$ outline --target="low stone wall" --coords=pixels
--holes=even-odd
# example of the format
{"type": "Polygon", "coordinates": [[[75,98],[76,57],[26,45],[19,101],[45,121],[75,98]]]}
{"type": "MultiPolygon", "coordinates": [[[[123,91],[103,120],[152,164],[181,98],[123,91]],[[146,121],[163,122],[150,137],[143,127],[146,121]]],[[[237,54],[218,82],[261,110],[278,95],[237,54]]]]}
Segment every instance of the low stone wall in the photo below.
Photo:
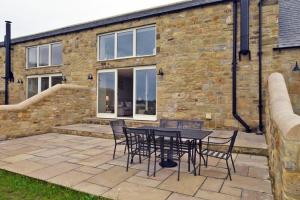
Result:
{"type": "Polygon", "coordinates": [[[0,105],[4,105],[5,94],[3,90],[0,90],[0,105]]]}
{"type": "Polygon", "coordinates": [[[293,110],[289,96],[283,76],[277,72],[270,75],[268,82],[268,99],[266,108],[267,124],[267,140],[269,151],[269,157],[271,176],[273,180],[275,198],[279,200],[283,199],[296,200],[300,199],[300,116],[296,115],[293,110]]]}
{"type": "Polygon", "coordinates": [[[90,117],[95,112],[93,107],[94,103],[92,103],[92,95],[93,91],[88,87],[66,84],[59,84],[18,104],[12,105],[0,105],[0,138],[11,138],[43,133],[50,131],[52,126],[65,125],[79,122],[84,117],[90,117]]]}

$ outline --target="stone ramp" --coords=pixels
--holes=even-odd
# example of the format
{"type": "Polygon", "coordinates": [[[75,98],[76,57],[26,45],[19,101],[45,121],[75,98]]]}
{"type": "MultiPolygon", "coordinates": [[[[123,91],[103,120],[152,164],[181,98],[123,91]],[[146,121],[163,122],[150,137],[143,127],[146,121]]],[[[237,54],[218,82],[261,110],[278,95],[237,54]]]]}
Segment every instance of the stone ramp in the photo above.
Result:
{"type": "MultiPolygon", "coordinates": [[[[98,137],[99,138],[113,139],[113,136],[111,128],[109,125],[96,124],[88,123],[81,123],[72,125],[53,127],[52,130],[54,132],[64,134],[68,134],[84,136],[98,137]]],[[[235,143],[234,152],[238,153],[251,154],[257,155],[268,156],[267,146],[264,135],[258,135],[251,133],[239,132],[235,143]]],[[[210,136],[223,137],[229,137],[232,135],[232,131],[219,130],[215,130],[210,136]]],[[[226,144],[222,146],[217,146],[218,150],[223,149],[225,152],[227,148],[226,144]]],[[[204,149],[206,145],[204,143],[203,147],[204,149]]],[[[208,139],[204,139],[205,142],[208,139]]],[[[214,140],[209,140],[212,141],[214,140]]]]}

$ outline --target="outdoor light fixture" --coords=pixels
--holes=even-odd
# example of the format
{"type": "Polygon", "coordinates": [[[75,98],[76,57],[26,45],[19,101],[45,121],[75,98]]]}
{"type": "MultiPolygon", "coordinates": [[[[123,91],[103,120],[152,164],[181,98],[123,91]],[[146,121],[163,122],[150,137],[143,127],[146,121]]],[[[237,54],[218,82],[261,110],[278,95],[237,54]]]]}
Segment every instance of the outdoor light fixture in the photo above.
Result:
{"type": "Polygon", "coordinates": [[[65,76],[63,74],[62,78],[62,82],[66,82],[67,81],[65,76]]]}
{"type": "Polygon", "coordinates": [[[163,68],[160,68],[157,75],[163,76],[164,74],[163,70],[161,69],[163,68]]]}
{"type": "Polygon", "coordinates": [[[88,80],[93,80],[93,75],[92,74],[88,74],[88,80]]]}
{"type": "Polygon", "coordinates": [[[292,71],[296,72],[299,71],[300,71],[300,69],[298,65],[298,64],[297,60],[296,63],[292,71]]]}
{"type": "Polygon", "coordinates": [[[18,79],[17,82],[19,84],[23,84],[23,80],[22,79],[18,79]]]}

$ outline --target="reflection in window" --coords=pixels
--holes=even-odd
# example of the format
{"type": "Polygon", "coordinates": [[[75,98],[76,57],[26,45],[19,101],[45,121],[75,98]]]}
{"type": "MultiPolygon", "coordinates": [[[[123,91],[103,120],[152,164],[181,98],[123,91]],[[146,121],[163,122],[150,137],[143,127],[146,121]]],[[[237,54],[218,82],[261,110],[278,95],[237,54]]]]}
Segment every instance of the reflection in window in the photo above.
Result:
{"type": "Polygon", "coordinates": [[[47,45],[43,46],[40,46],[39,49],[39,66],[48,66],[49,64],[49,46],[47,45]]]}
{"type": "Polygon", "coordinates": [[[110,34],[108,35],[104,35],[100,37],[100,59],[103,60],[113,59],[114,57],[114,47],[115,43],[114,40],[115,38],[114,34],[110,34]]]}
{"type": "Polygon", "coordinates": [[[38,92],[38,78],[29,78],[28,81],[28,98],[29,98],[37,94],[38,92]]]}
{"type": "Polygon", "coordinates": [[[156,38],[155,33],[155,27],[147,27],[145,28],[137,29],[136,34],[136,51],[137,56],[152,55],[156,54],[155,53],[155,43],[156,38]]]}
{"type": "Polygon", "coordinates": [[[51,79],[51,87],[52,87],[57,84],[61,84],[62,82],[62,76],[52,76],[51,79]]]}
{"type": "Polygon", "coordinates": [[[133,31],[129,31],[127,32],[122,32],[117,34],[117,56],[120,57],[125,57],[132,56],[133,54],[133,31]]]}
{"type": "Polygon", "coordinates": [[[41,77],[41,91],[43,91],[49,88],[49,77],[41,77]]]}
{"type": "Polygon", "coordinates": [[[136,70],[136,114],[149,115],[156,115],[156,70],[154,69],[144,69],[142,70],[136,70]]]}
{"type": "Polygon", "coordinates": [[[62,44],[60,43],[55,43],[51,45],[51,65],[61,65],[62,63],[62,44]]]}
{"type": "Polygon", "coordinates": [[[28,64],[27,62],[28,68],[37,67],[37,47],[32,47],[27,49],[29,50],[27,51],[28,55],[28,64]]]}
{"type": "Polygon", "coordinates": [[[99,84],[98,91],[98,113],[115,113],[115,104],[114,106],[115,98],[115,73],[113,72],[105,72],[103,73],[99,73],[98,78],[98,86],[99,84]]]}

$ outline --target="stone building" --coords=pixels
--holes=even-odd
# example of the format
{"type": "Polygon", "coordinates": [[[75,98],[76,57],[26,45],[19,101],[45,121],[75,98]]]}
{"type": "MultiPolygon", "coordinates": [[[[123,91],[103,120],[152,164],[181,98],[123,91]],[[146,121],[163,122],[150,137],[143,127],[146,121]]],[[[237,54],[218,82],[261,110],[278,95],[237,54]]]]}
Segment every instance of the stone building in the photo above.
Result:
{"type": "MultiPolygon", "coordinates": [[[[221,128],[243,127],[232,114],[233,106],[233,77],[232,73],[234,24],[237,25],[237,60],[236,112],[254,132],[259,124],[259,23],[261,18],[262,43],[262,105],[265,105],[265,94],[268,75],[273,72],[281,72],[285,77],[295,112],[300,114],[300,73],[293,70],[296,61],[300,62],[300,23],[299,16],[300,4],[299,0],[249,0],[249,25],[246,24],[246,32],[240,34],[245,22],[241,17],[247,12],[241,8],[241,2],[247,5],[247,1],[237,1],[237,13],[234,9],[234,1],[224,0],[194,0],[160,7],[72,26],[18,38],[12,39],[12,66],[15,82],[9,84],[9,103],[13,104],[21,102],[58,83],[82,85],[94,89],[93,97],[86,99],[85,104],[91,107],[90,117],[107,118],[125,118],[129,120],[137,120],[156,121],[161,118],[203,119],[206,127],[221,128]],[[240,45],[249,39],[249,49],[239,56],[240,45]],[[261,1],[262,17],[260,18],[259,5],[261,1]],[[246,38],[241,42],[241,35],[246,38]],[[235,13],[238,21],[235,23],[235,13]],[[243,35],[249,30],[249,35],[243,35]]],[[[1,77],[4,75],[5,50],[3,41],[0,46],[1,77]]],[[[0,88],[4,91],[4,80],[0,81],[0,88]]],[[[261,120],[265,121],[264,112],[261,120]]]]}

